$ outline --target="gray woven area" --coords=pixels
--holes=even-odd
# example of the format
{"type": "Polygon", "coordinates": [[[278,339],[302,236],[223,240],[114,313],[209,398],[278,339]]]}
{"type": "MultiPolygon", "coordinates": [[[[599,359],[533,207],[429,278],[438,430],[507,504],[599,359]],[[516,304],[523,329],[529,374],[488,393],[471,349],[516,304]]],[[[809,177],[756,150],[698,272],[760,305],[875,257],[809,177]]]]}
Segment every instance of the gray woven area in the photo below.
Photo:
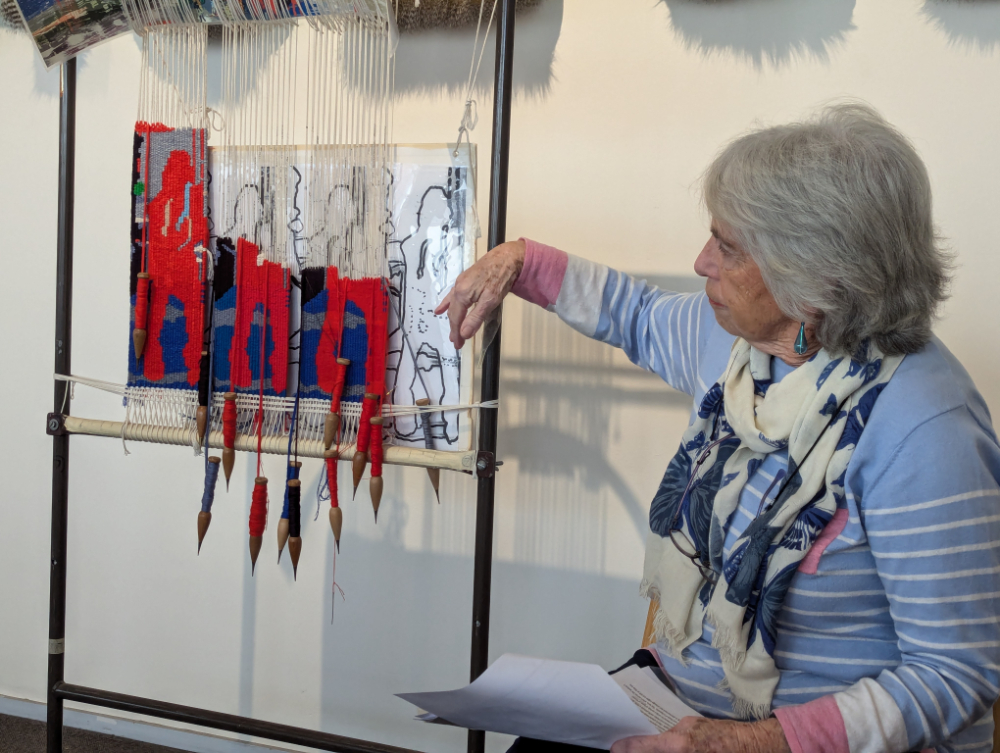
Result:
{"type": "MultiPolygon", "coordinates": [[[[179,753],[178,749],[149,744],[111,736],[69,728],[64,729],[64,753],[179,753]]],[[[0,753],[44,753],[46,746],[46,728],[43,722],[25,719],[19,717],[0,715],[0,753]]]]}

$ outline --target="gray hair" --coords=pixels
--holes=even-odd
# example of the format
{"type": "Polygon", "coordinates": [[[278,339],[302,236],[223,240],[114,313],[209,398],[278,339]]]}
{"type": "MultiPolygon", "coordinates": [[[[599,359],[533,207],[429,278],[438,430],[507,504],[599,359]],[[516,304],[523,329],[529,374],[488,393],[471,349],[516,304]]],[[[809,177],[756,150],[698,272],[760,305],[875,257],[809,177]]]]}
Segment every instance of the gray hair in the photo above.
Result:
{"type": "Polygon", "coordinates": [[[811,120],[754,131],[729,143],[709,167],[703,179],[704,200],[711,215],[728,225],[761,272],[764,282],[784,314],[795,319],[814,323],[820,343],[833,354],[853,354],[868,337],[888,356],[919,351],[931,337],[931,326],[937,306],[946,298],[951,259],[940,246],[932,222],[930,184],[925,166],[908,140],[866,104],[844,103],[825,107],[811,120]]]}

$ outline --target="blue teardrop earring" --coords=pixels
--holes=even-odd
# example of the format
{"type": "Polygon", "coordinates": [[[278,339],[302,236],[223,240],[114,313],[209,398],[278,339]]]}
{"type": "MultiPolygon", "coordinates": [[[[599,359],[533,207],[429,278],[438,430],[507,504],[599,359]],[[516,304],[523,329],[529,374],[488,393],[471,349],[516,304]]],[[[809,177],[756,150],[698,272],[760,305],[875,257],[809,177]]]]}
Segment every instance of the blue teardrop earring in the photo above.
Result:
{"type": "Polygon", "coordinates": [[[794,352],[798,355],[804,355],[809,347],[805,333],[805,324],[803,321],[800,325],[799,333],[794,345],[794,352]]]}

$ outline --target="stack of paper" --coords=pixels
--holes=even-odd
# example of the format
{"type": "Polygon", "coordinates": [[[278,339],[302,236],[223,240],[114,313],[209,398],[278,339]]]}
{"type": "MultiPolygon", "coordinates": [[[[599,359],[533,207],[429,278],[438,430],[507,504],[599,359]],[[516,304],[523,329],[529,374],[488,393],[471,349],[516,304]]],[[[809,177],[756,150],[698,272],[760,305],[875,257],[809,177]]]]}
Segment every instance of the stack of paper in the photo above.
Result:
{"type": "Polygon", "coordinates": [[[654,735],[671,728],[684,716],[701,716],[680,700],[648,669],[631,666],[611,676],[597,665],[539,659],[506,653],[469,686],[453,691],[398,694],[427,713],[416,717],[424,721],[441,721],[472,729],[496,732],[608,750],[616,740],[635,735],[654,735]]]}

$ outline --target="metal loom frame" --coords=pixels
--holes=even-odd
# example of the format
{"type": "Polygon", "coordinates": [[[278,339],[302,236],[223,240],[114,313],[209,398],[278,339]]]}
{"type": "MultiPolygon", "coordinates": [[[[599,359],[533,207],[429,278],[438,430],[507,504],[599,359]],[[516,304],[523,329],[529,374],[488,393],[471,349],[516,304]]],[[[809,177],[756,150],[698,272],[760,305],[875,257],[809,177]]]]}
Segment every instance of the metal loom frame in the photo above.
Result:
{"type": "MultiPolygon", "coordinates": [[[[67,425],[66,383],[54,382],[54,408],[47,421],[47,432],[53,436],[52,493],[47,702],[47,753],[63,753],[63,708],[66,700],[196,725],[342,753],[416,753],[409,750],[388,745],[67,683],[64,674],[67,573],[67,539],[70,433],[74,433],[67,425]]],[[[76,58],[61,65],[55,345],[55,373],[71,375],[76,92],[76,58]]],[[[487,668],[488,658],[497,425],[497,412],[488,410],[480,413],[476,520],[470,676],[473,680],[487,668]]],[[[496,48],[490,187],[488,246],[490,250],[505,240],[514,35],[515,0],[500,0],[496,48]]],[[[500,333],[498,325],[495,337],[485,347],[481,380],[481,401],[498,398],[499,379],[500,333]]],[[[467,753],[483,753],[485,732],[469,731],[467,753]]]]}

